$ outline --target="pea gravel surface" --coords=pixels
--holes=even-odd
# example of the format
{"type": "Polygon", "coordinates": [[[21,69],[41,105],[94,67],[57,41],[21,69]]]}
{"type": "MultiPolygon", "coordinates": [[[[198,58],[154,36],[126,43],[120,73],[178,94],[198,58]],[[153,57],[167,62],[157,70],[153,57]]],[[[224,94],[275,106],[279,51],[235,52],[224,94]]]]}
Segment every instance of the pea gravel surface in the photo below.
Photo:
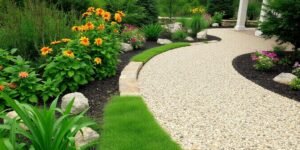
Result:
{"type": "Polygon", "coordinates": [[[249,150],[266,149],[283,149],[300,150],[300,103],[272,92],[254,83],[240,75],[232,66],[232,60],[239,55],[260,50],[270,50],[275,44],[274,40],[267,40],[254,36],[254,30],[250,29],[242,32],[238,32],[231,29],[209,29],[208,33],[222,38],[221,42],[196,43],[189,47],[179,48],[162,54],[155,57],[145,64],[139,75],[139,85],[142,94],[148,106],[160,124],[185,150],[228,149],[245,149],[249,150]]]}

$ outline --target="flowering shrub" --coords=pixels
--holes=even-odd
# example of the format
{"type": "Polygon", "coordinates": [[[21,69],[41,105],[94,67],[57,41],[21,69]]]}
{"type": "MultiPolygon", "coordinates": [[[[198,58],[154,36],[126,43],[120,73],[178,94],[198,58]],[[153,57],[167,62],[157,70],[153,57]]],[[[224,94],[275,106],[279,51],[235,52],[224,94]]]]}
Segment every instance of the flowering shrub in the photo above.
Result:
{"type": "Polygon", "coordinates": [[[201,6],[191,9],[191,13],[194,14],[200,14],[201,15],[205,13],[206,11],[205,7],[201,6]]]}
{"type": "Polygon", "coordinates": [[[299,77],[293,80],[292,81],[290,84],[290,87],[294,90],[300,90],[300,78],[299,77]]]}
{"type": "Polygon", "coordinates": [[[144,46],[145,42],[145,37],[143,33],[136,27],[132,25],[125,25],[124,29],[122,31],[122,35],[121,35],[124,42],[128,43],[132,45],[134,49],[138,49],[144,46]]]}
{"type": "Polygon", "coordinates": [[[278,58],[276,53],[272,52],[264,51],[260,52],[256,52],[256,53],[251,55],[252,60],[255,61],[254,68],[257,70],[262,70],[260,71],[268,70],[272,69],[279,60],[279,58],[278,58]]]}

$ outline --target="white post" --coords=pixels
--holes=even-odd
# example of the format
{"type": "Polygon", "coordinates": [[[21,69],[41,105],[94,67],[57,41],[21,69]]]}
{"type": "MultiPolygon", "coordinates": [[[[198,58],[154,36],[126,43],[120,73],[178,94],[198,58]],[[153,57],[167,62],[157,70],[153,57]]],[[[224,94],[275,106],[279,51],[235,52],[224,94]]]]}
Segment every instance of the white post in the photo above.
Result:
{"type": "Polygon", "coordinates": [[[238,15],[237,23],[235,27],[235,30],[240,31],[240,30],[244,30],[246,29],[245,26],[247,14],[248,2],[248,0],[240,0],[239,6],[238,15]]]}
{"type": "MultiPolygon", "coordinates": [[[[265,9],[266,9],[265,5],[268,4],[268,0],[263,0],[261,9],[259,22],[263,22],[265,19],[265,17],[264,17],[266,14],[265,9]]],[[[258,30],[256,30],[255,35],[256,36],[261,36],[262,35],[262,31],[258,30]]]]}

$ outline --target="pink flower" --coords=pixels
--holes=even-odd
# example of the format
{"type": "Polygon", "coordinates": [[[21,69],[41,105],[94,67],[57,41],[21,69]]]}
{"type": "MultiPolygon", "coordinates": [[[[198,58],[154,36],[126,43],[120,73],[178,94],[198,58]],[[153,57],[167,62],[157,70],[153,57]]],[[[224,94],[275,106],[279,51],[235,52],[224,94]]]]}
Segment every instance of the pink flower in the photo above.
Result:
{"type": "Polygon", "coordinates": [[[252,53],[251,58],[253,61],[257,61],[259,58],[255,55],[257,54],[253,54],[252,53]]]}
{"type": "Polygon", "coordinates": [[[295,68],[300,67],[300,63],[297,61],[296,61],[293,67],[295,68]]]}

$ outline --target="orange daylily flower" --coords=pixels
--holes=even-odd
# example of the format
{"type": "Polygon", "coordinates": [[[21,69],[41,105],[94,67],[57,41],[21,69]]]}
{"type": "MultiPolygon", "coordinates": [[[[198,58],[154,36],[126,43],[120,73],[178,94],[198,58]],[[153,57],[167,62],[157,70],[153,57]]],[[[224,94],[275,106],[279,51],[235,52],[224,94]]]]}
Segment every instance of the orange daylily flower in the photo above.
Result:
{"type": "Polygon", "coordinates": [[[92,30],[95,28],[94,24],[90,22],[87,22],[89,23],[85,23],[87,24],[85,25],[87,29],[92,30]]]}
{"type": "Polygon", "coordinates": [[[122,17],[120,13],[115,13],[114,19],[116,19],[114,20],[118,22],[118,23],[122,22],[122,17]]]}
{"type": "Polygon", "coordinates": [[[117,13],[118,13],[123,17],[125,17],[125,13],[122,12],[124,11],[117,11],[117,13]]]}
{"type": "Polygon", "coordinates": [[[104,30],[105,29],[105,25],[104,24],[100,24],[97,29],[100,30],[104,30]]]}
{"type": "Polygon", "coordinates": [[[101,38],[96,38],[94,44],[96,44],[98,46],[102,45],[103,41],[101,38]]]}
{"type": "Polygon", "coordinates": [[[102,16],[105,11],[103,9],[99,8],[97,8],[96,11],[96,15],[98,16],[102,16]]]}
{"type": "Polygon", "coordinates": [[[5,88],[5,86],[4,85],[0,85],[0,92],[4,90],[5,88]]]}
{"type": "Polygon", "coordinates": [[[73,51],[69,50],[65,50],[64,52],[63,50],[63,55],[71,58],[74,58],[74,54],[73,51]]]}
{"type": "Polygon", "coordinates": [[[65,43],[66,43],[71,41],[72,40],[68,38],[64,38],[60,40],[65,43]]]}
{"type": "Polygon", "coordinates": [[[47,47],[43,47],[42,49],[41,47],[41,53],[44,57],[45,56],[50,53],[52,52],[52,48],[47,47]]]}
{"type": "Polygon", "coordinates": [[[102,18],[106,21],[109,21],[111,19],[111,15],[110,12],[105,12],[102,14],[102,18]]]}
{"type": "Polygon", "coordinates": [[[19,75],[20,78],[24,79],[28,77],[29,76],[28,72],[20,72],[19,75]]]}
{"type": "Polygon", "coordinates": [[[53,45],[60,44],[62,41],[54,41],[49,44],[53,45]]]}
{"type": "Polygon", "coordinates": [[[98,57],[97,56],[94,60],[95,63],[97,64],[101,64],[102,63],[102,59],[98,57]]]}
{"type": "Polygon", "coordinates": [[[80,44],[84,45],[85,46],[89,46],[90,44],[89,39],[86,37],[81,37],[80,40],[80,44]]]}
{"type": "Polygon", "coordinates": [[[87,12],[91,12],[89,13],[95,12],[95,8],[93,7],[89,7],[87,10],[87,12]]]}
{"type": "Polygon", "coordinates": [[[86,17],[92,15],[92,13],[90,12],[86,12],[82,14],[82,17],[86,17]]]}

